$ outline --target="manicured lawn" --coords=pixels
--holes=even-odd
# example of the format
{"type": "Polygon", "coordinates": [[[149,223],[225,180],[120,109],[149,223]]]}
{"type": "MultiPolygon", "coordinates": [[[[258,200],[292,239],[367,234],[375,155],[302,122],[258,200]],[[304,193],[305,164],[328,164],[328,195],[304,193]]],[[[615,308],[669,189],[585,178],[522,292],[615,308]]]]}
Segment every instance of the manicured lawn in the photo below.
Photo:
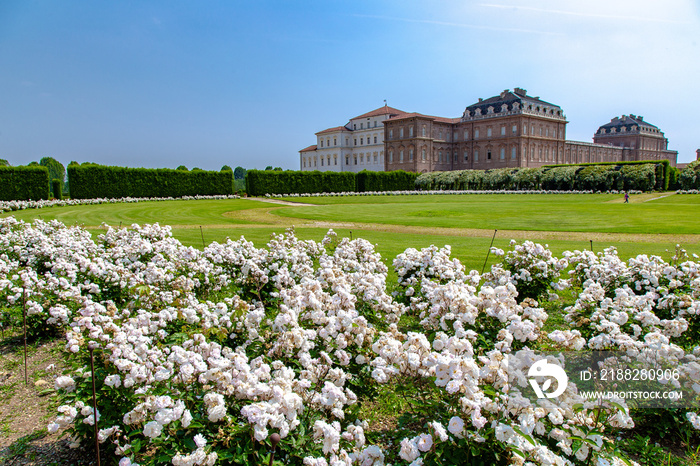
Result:
{"type": "MultiPolygon", "coordinates": [[[[372,230],[352,230],[352,238],[361,237],[376,245],[376,249],[382,256],[386,264],[390,266],[393,258],[409,247],[420,249],[433,244],[441,248],[449,244],[452,248],[452,256],[458,258],[467,268],[481,271],[491,241],[491,237],[474,237],[385,232],[372,230]]],[[[279,227],[249,228],[239,227],[225,229],[213,228],[204,230],[206,244],[212,241],[224,242],[227,236],[234,240],[238,239],[242,235],[260,248],[269,240],[272,233],[283,233],[285,228],[279,227]]],[[[675,246],[675,242],[663,242],[655,243],[618,241],[605,244],[593,241],[594,251],[599,252],[607,246],[617,246],[620,257],[627,258],[641,254],[658,255],[668,261],[673,253],[675,246]]],[[[590,241],[546,240],[533,237],[533,241],[548,245],[555,255],[560,256],[564,250],[590,249],[590,241]]],[[[172,233],[185,245],[201,248],[202,242],[200,229],[175,229],[172,233]]],[[[320,242],[328,229],[314,228],[295,228],[296,235],[301,239],[312,239],[320,242]]],[[[507,250],[511,237],[497,235],[493,246],[507,250]]],[[[341,237],[350,237],[350,230],[343,228],[334,230],[341,237]]],[[[685,245],[689,252],[700,253],[700,245],[685,245]]],[[[489,264],[496,262],[494,256],[490,255],[489,264]]]]}
{"type": "MultiPolygon", "coordinates": [[[[591,247],[589,239],[593,239],[595,252],[614,244],[623,258],[644,254],[657,254],[668,260],[677,242],[682,241],[673,234],[700,234],[700,196],[674,195],[658,199],[662,194],[633,197],[631,205],[622,204],[620,196],[610,195],[475,195],[385,196],[335,198],[304,198],[291,200],[322,204],[306,207],[284,206],[251,200],[169,201],[52,208],[5,213],[26,221],[58,219],[68,225],[81,224],[90,228],[95,236],[102,231],[97,227],[104,222],[112,226],[151,223],[173,225],[173,235],[185,245],[201,248],[203,235],[205,244],[215,241],[222,242],[228,237],[236,240],[242,235],[260,247],[268,241],[272,233],[283,233],[286,227],[297,225],[296,231],[299,238],[320,240],[329,228],[303,224],[297,217],[341,223],[356,222],[372,224],[362,228],[353,228],[352,237],[363,237],[374,244],[389,266],[394,257],[409,247],[420,249],[434,244],[440,247],[451,244],[453,256],[458,258],[470,269],[481,270],[491,241],[492,229],[499,229],[494,245],[505,250],[512,235],[504,230],[529,230],[527,238],[549,246],[557,256],[564,250],[587,249],[591,247]],[[657,239],[648,235],[622,236],[615,240],[599,239],[595,232],[650,233],[667,233],[657,239]],[[481,228],[486,230],[476,234],[458,230],[437,230],[433,227],[481,228]],[[538,231],[563,231],[553,238],[538,231]],[[424,227],[406,231],[401,225],[424,227]],[[591,234],[571,234],[566,231],[583,231],[591,234]],[[270,218],[280,223],[271,226],[270,218]],[[247,217],[236,216],[246,212],[247,217]]],[[[700,240],[690,237],[682,245],[692,253],[700,253],[700,240]]],[[[335,230],[341,236],[350,237],[350,229],[346,226],[335,226],[335,230]]]]}
{"type": "Polygon", "coordinates": [[[250,200],[232,199],[228,200],[208,200],[186,201],[179,200],[151,202],[125,203],[57,207],[38,209],[33,209],[2,214],[2,216],[14,215],[18,220],[31,221],[36,218],[47,220],[57,219],[67,225],[78,224],[88,226],[96,226],[105,223],[115,226],[121,222],[125,227],[135,223],[156,223],[172,225],[214,225],[237,224],[246,223],[238,219],[227,217],[224,213],[248,209],[271,207],[271,204],[250,200]]]}
{"type": "Polygon", "coordinates": [[[352,221],[356,222],[431,227],[556,231],[603,232],[657,234],[700,234],[700,196],[655,193],[650,195],[632,196],[631,204],[624,204],[620,195],[604,194],[509,195],[497,194],[490,195],[380,196],[324,198],[301,198],[305,203],[326,204],[306,207],[292,207],[274,211],[276,215],[331,222],[352,221]]]}

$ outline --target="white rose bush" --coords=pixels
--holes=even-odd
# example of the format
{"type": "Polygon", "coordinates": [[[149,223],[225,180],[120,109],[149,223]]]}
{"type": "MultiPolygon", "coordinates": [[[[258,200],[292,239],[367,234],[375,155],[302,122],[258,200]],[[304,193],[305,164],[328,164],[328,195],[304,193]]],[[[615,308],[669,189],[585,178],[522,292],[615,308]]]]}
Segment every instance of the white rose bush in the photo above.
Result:
{"type": "MultiPolygon", "coordinates": [[[[700,351],[697,347],[700,304],[700,265],[679,253],[669,264],[658,257],[639,256],[623,262],[612,248],[596,255],[586,251],[567,252],[559,260],[544,246],[535,243],[511,244],[511,252],[494,251],[504,259],[483,276],[467,269],[445,248],[408,249],[393,260],[391,271],[369,241],[338,237],[331,229],[321,242],[299,240],[292,230],[273,236],[264,249],[242,239],[210,244],[202,250],[186,247],[173,238],[169,227],[156,224],[119,229],[108,228],[94,240],[83,228],[38,220],[30,225],[10,217],[0,219],[0,296],[9,315],[26,305],[33,335],[65,334],[65,354],[72,368],[54,381],[61,403],[48,431],[69,430],[76,442],[93,440],[95,421],[99,427],[98,440],[125,465],[161,465],[267,464],[273,432],[281,437],[274,464],[329,466],[403,464],[613,465],[634,464],[617,448],[615,437],[635,426],[635,413],[621,400],[587,401],[571,383],[559,398],[533,401],[526,396],[528,366],[537,359],[537,350],[621,349],[638,355],[649,349],[677,366],[700,393],[700,351]],[[549,312],[537,300],[556,297],[554,291],[571,293],[572,299],[561,307],[569,328],[547,328],[549,312]],[[401,408],[389,429],[374,426],[372,412],[389,393],[401,408]],[[97,385],[98,411],[92,412],[92,377],[97,385]],[[90,371],[88,345],[95,346],[95,374],[90,371]]],[[[700,425],[695,411],[680,414],[689,429],[700,425]]]]}

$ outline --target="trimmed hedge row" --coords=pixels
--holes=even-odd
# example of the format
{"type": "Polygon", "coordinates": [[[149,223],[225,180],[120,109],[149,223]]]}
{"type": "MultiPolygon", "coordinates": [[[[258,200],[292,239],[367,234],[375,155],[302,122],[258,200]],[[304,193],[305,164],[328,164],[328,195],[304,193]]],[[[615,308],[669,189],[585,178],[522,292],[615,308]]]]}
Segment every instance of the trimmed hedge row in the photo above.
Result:
{"type": "Polygon", "coordinates": [[[20,166],[16,167],[6,166],[0,166],[0,200],[6,201],[17,200],[40,200],[49,198],[49,172],[47,168],[43,166],[36,165],[34,166],[20,166]]]}
{"type": "Polygon", "coordinates": [[[355,190],[355,174],[350,172],[291,171],[253,170],[248,170],[246,174],[246,191],[248,195],[257,196],[268,194],[293,194],[331,192],[351,192],[355,190]]]}
{"type": "Polygon", "coordinates": [[[205,195],[227,195],[233,193],[233,171],[206,171],[202,170],[190,171],[163,169],[133,168],[92,164],[71,164],[67,168],[71,198],[76,199],[139,197],[175,197],[205,195]]]}
{"type": "Polygon", "coordinates": [[[393,191],[414,190],[417,173],[407,172],[401,170],[388,172],[363,171],[358,173],[348,172],[292,171],[248,170],[246,176],[246,192],[252,196],[259,196],[267,194],[296,194],[382,191],[393,191]]]}
{"type": "Polygon", "coordinates": [[[545,166],[538,168],[509,168],[485,170],[471,170],[427,173],[419,175],[415,184],[417,189],[424,190],[557,190],[565,191],[574,190],[584,191],[637,190],[641,191],[668,190],[673,169],[666,160],[662,161],[630,162],[570,165],[545,166]]]}
{"type": "Polygon", "coordinates": [[[700,161],[697,160],[692,162],[684,169],[680,173],[679,177],[679,181],[680,189],[689,190],[700,189],[700,161]]]}
{"type": "Polygon", "coordinates": [[[364,170],[356,174],[355,183],[357,192],[382,191],[398,191],[411,190],[415,189],[415,181],[418,175],[417,173],[400,170],[385,172],[368,171],[364,170]]]}

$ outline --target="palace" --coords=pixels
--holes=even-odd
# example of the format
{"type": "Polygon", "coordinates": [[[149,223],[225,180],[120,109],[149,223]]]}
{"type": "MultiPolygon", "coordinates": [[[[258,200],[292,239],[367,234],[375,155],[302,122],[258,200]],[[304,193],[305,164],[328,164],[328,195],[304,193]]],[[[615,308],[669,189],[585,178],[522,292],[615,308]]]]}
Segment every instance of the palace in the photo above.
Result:
{"type": "Polygon", "coordinates": [[[316,133],[318,144],[299,151],[301,170],[360,171],[364,169],[379,171],[401,170],[419,172],[516,167],[539,167],[543,165],[648,160],[667,160],[675,167],[678,153],[667,149],[668,141],[657,127],[632,114],[614,118],[597,130],[592,142],[566,141],[566,117],[559,106],[528,95],[524,89],[516,88],[487,99],[482,99],[466,108],[461,118],[444,118],[415,113],[408,113],[386,106],[352,119],[346,126],[333,128],[316,133]]]}
{"type": "Polygon", "coordinates": [[[358,172],[363,170],[378,171],[385,171],[385,165],[384,155],[385,151],[384,142],[385,132],[384,123],[392,117],[397,117],[405,113],[386,105],[377,109],[350,119],[346,125],[330,128],[316,133],[317,143],[300,151],[300,169],[304,171],[312,170],[327,171],[345,171],[358,172]]]}

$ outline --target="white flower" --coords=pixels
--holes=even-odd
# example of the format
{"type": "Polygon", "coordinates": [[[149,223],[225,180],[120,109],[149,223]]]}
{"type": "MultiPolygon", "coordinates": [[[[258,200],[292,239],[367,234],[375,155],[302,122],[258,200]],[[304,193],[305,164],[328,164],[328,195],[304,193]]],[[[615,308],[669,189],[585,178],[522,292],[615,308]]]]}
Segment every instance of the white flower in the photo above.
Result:
{"type": "Polygon", "coordinates": [[[105,378],[104,383],[109,386],[112,387],[118,388],[121,384],[121,380],[119,375],[115,374],[111,375],[110,375],[105,378]]]}
{"type": "Polygon", "coordinates": [[[407,461],[411,462],[420,456],[418,448],[416,444],[415,439],[404,438],[401,442],[401,446],[399,454],[401,458],[407,461]]]}
{"type": "Polygon", "coordinates": [[[455,416],[450,419],[448,426],[448,431],[457,437],[461,438],[464,431],[464,421],[459,417],[455,416]]]}
{"type": "Polygon", "coordinates": [[[432,436],[429,434],[420,434],[417,438],[417,447],[420,451],[425,452],[429,451],[432,448],[433,442],[432,436]]]}
{"type": "Polygon", "coordinates": [[[207,444],[207,440],[206,439],[203,435],[199,434],[195,435],[194,440],[195,443],[198,448],[202,448],[207,444]]]}
{"type": "Polygon", "coordinates": [[[161,435],[162,431],[162,425],[155,421],[151,421],[146,423],[143,430],[144,435],[152,439],[161,435]]]}

